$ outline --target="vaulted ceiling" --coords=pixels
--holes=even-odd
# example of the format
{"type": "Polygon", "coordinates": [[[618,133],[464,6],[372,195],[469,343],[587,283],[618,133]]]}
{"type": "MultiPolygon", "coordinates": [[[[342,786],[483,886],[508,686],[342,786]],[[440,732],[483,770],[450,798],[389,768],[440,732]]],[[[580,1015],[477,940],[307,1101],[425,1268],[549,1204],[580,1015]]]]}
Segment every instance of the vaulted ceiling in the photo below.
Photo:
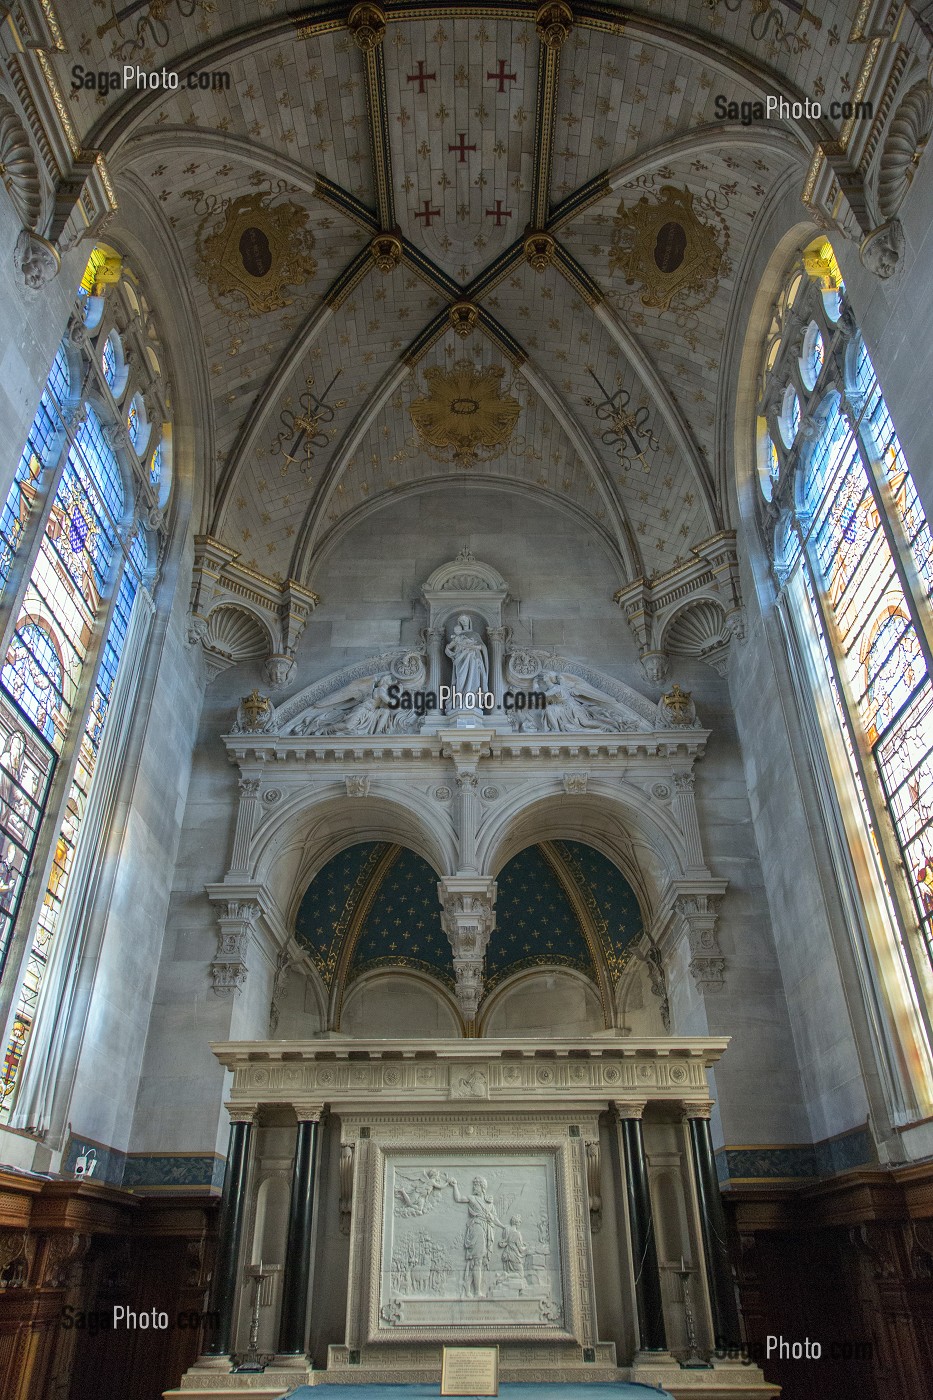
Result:
{"type": "Polygon", "coordinates": [[[204,360],[207,502],[200,526],[269,577],[314,583],[315,562],[352,522],[403,492],[466,479],[538,495],[584,520],[618,559],[621,580],[662,575],[691,557],[691,549],[729,525],[716,483],[721,473],[724,345],[741,270],[775,201],[801,187],[813,143],[828,133],[805,120],[748,125],[716,118],[716,101],[759,101],[766,91],[844,95],[863,58],[845,4],[801,5],[753,0],[649,0],[636,5],[418,4],[292,6],[282,0],[171,0],[159,5],[71,1],[60,15],[68,51],[52,58],[67,94],[75,61],[89,71],[131,64],[183,74],[177,92],[70,90],[68,111],[85,147],[104,150],[119,198],[146,209],[186,281],[204,360]],[[229,72],[227,90],[187,89],[184,75],[194,70],[229,72]],[[548,236],[526,247],[530,231],[548,236]]]}

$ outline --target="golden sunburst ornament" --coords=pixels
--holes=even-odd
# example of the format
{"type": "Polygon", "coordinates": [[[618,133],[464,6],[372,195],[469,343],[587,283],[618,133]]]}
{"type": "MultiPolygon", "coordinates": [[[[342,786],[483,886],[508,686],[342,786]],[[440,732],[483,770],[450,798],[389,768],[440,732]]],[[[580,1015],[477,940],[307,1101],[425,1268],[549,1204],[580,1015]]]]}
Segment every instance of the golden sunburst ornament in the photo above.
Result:
{"type": "Polygon", "coordinates": [[[469,359],[461,359],[449,369],[436,366],[425,371],[428,394],[410,403],[409,412],[424,448],[436,460],[456,462],[461,467],[468,468],[478,461],[488,461],[502,454],[508,445],[517,423],[521,408],[519,401],[501,391],[501,381],[505,372],[501,366],[476,367],[469,359]]]}

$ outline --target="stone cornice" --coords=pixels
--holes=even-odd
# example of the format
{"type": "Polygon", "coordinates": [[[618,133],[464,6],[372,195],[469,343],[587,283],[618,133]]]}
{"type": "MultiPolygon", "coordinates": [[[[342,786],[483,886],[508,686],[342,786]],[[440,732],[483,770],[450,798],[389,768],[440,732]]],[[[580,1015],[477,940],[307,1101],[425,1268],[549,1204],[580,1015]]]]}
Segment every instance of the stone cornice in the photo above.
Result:
{"type": "MultiPolygon", "coordinates": [[[[650,762],[692,759],[703,755],[711,730],[686,727],[648,732],[597,735],[586,733],[544,735],[539,733],[503,735],[488,731],[473,731],[468,736],[475,741],[480,734],[488,744],[487,762],[522,763],[531,758],[545,766],[550,760],[561,772],[568,759],[607,760],[630,759],[650,762]]],[[[442,760],[453,738],[463,738],[463,733],[443,732],[437,734],[351,737],[307,737],[252,733],[231,733],[221,736],[232,763],[290,763],[298,766],[384,762],[397,768],[400,764],[442,760]]]]}
{"type": "Polygon", "coordinates": [[[707,1069],[718,1061],[729,1043],[729,1037],[601,1038],[550,1041],[545,1055],[529,1040],[516,1039],[411,1041],[328,1037],[310,1041],[240,1041],[211,1043],[213,1054],[235,1076],[228,1106],[246,1109],[262,1104],[285,1104],[315,1100],[350,1108],[376,1101],[383,1107],[478,1108],[549,1103],[584,1107],[622,1097],[627,1103],[666,1102],[686,1112],[709,1104],[707,1069]]]}

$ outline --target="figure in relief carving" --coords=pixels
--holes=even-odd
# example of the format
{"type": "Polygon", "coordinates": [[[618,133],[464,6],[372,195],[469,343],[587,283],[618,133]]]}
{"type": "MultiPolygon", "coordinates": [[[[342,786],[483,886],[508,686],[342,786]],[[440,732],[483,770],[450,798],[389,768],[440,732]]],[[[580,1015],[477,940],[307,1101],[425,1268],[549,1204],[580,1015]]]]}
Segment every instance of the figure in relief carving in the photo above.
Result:
{"type": "Polygon", "coordinates": [[[505,1226],[498,1216],[493,1198],[488,1193],[488,1184],[485,1178],[477,1177],[473,1180],[470,1197],[460,1195],[457,1179],[450,1178],[454,1201],[468,1207],[468,1219],[463,1242],[465,1261],[463,1284],[464,1296],[479,1298],[485,1297],[484,1274],[489,1262],[495,1240],[495,1227],[505,1230],[505,1226]]]}
{"type": "Polygon", "coordinates": [[[390,708],[389,689],[393,682],[392,676],[387,672],[356,688],[347,696],[319,709],[310,715],[295,729],[296,734],[325,736],[334,734],[371,735],[410,730],[418,725],[416,712],[390,708]]]}
{"type": "Polygon", "coordinates": [[[513,1215],[498,1244],[502,1254],[502,1267],[507,1280],[517,1282],[519,1294],[523,1293],[526,1281],[526,1257],[530,1252],[524,1241],[520,1228],[522,1220],[521,1215],[513,1215]]]}
{"type": "Polygon", "coordinates": [[[428,1168],[415,1180],[409,1179],[407,1185],[400,1185],[395,1188],[395,1195],[402,1204],[396,1205],[395,1212],[397,1216],[425,1215],[437,1202],[437,1193],[441,1192],[450,1184],[447,1176],[435,1168],[428,1168]]]}
{"type": "Polygon", "coordinates": [[[620,715],[608,697],[589,687],[577,677],[557,672],[545,672],[539,677],[535,688],[544,692],[546,703],[541,727],[544,731],[563,733],[593,730],[614,732],[627,727],[627,723],[620,715]]]}
{"type": "Polygon", "coordinates": [[[463,614],[458,617],[450,640],[444,652],[452,660],[452,687],[464,695],[468,693],[485,695],[488,687],[488,653],[480,633],[474,630],[470,616],[463,614]]]}

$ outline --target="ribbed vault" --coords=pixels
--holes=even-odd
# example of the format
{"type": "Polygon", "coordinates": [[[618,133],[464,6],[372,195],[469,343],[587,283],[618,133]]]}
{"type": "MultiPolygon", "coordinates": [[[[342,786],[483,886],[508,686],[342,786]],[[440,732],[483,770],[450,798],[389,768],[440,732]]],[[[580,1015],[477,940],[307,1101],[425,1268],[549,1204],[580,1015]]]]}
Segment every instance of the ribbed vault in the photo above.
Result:
{"type": "MultiPolygon", "coordinates": [[[[813,148],[834,133],[806,119],[751,128],[717,120],[717,98],[738,103],[807,84],[836,92],[853,61],[842,3],[822,6],[818,25],[799,7],[729,6],[574,4],[545,39],[536,4],[434,5],[387,3],[379,43],[360,46],[349,4],[330,4],[290,14],[284,4],[197,6],[158,26],[147,7],[129,7],[110,22],[83,0],[62,16],[70,52],[50,58],[67,90],[74,53],[109,44],[111,60],[230,75],[218,90],[72,92],[69,109],[82,144],[103,151],[116,178],[176,251],[200,337],[215,460],[200,465],[211,484],[200,528],[237,551],[243,564],[277,582],[292,576],[312,587],[322,547],[353,520],[413,489],[470,472],[565,503],[615,552],[621,581],[665,574],[729,523],[716,489],[720,372],[738,272],[783,181],[801,183],[813,148]],[[428,443],[410,412],[434,370],[442,381],[466,362],[498,376],[501,392],[520,403],[517,422],[474,456],[428,443]],[[243,251],[217,251],[239,210],[268,245],[271,274],[229,267],[243,251]],[[651,227],[677,199],[684,210],[686,252],[651,227]],[[670,296],[682,261],[689,272],[670,296]]],[[[475,411],[445,387],[448,418],[475,411]]]]}

